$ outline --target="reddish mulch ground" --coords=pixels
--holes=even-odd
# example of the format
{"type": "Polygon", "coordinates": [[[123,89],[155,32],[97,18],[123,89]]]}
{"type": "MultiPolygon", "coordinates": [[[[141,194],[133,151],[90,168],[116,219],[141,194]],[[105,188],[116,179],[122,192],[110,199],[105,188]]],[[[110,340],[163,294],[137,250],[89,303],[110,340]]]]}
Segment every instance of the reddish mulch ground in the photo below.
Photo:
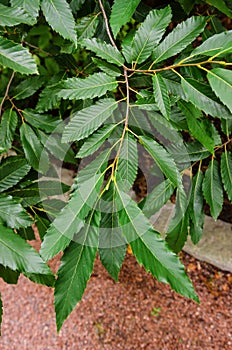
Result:
{"type": "MultiPolygon", "coordinates": [[[[216,349],[228,350],[232,348],[232,274],[221,272],[209,265],[198,261],[184,253],[182,258],[201,300],[201,305],[175,294],[167,285],[157,282],[138,265],[132,255],[127,255],[120,276],[120,283],[114,283],[97,259],[92,277],[89,282],[83,299],[68,318],[59,334],[56,334],[55,317],[53,306],[53,291],[47,287],[34,284],[23,277],[20,278],[18,285],[8,285],[0,281],[0,288],[4,304],[4,313],[0,343],[0,350],[64,350],[68,349],[77,350],[112,350],[116,349],[131,350],[145,349],[149,350],[216,349]]],[[[56,260],[52,265],[58,265],[56,260]]]]}

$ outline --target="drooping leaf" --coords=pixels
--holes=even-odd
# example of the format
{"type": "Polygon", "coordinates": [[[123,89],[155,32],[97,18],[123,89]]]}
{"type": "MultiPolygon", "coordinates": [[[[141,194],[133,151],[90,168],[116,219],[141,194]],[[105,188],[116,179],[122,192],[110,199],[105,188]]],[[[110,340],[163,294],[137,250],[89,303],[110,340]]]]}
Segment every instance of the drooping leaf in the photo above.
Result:
{"type": "Polygon", "coordinates": [[[171,106],[170,105],[170,101],[166,84],[164,80],[161,75],[157,74],[156,74],[152,77],[153,85],[153,91],[156,102],[163,116],[167,119],[169,119],[170,115],[171,106]]]}
{"type": "Polygon", "coordinates": [[[99,209],[101,213],[101,218],[99,234],[99,246],[98,250],[100,259],[103,265],[115,281],[118,281],[118,275],[125,257],[126,252],[127,248],[127,244],[122,232],[118,218],[117,209],[115,203],[115,187],[111,185],[108,191],[103,194],[102,199],[99,204],[99,209]]]}
{"type": "Polygon", "coordinates": [[[12,69],[22,74],[38,74],[36,64],[32,56],[27,49],[22,46],[21,44],[17,44],[3,37],[0,37],[0,65],[11,68],[12,69]]]}
{"type": "Polygon", "coordinates": [[[94,34],[97,28],[98,23],[99,23],[98,19],[98,15],[94,14],[95,15],[91,15],[84,17],[77,23],[76,28],[78,40],[81,40],[85,38],[91,38],[94,34]]]}
{"type": "Polygon", "coordinates": [[[110,91],[114,90],[117,86],[116,80],[112,77],[104,73],[96,73],[84,79],[76,78],[70,78],[66,80],[62,83],[61,88],[58,94],[60,98],[69,99],[85,99],[89,98],[100,97],[105,94],[108,90],[110,91]]]}
{"type": "Polygon", "coordinates": [[[88,156],[95,152],[105,141],[111,134],[116,127],[116,125],[114,124],[108,124],[110,125],[106,125],[101,128],[95,133],[88,138],[82,146],[78,152],[77,157],[79,158],[83,158],[88,156]]]}
{"type": "Polygon", "coordinates": [[[83,221],[97,200],[103,180],[104,176],[101,171],[102,166],[107,162],[109,155],[109,151],[105,153],[102,153],[91,163],[78,173],[76,180],[76,184],[74,187],[74,191],[71,198],[66,206],[62,210],[60,214],[56,218],[51,225],[44,239],[41,249],[41,255],[46,260],[50,259],[68,246],[74,235],[78,233],[84,225],[83,221]]]}
{"type": "Polygon", "coordinates": [[[232,101],[231,97],[232,93],[232,72],[229,70],[224,69],[220,68],[215,68],[207,72],[207,77],[209,81],[210,85],[212,89],[220,100],[228,107],[232,114],[232,101]]]}
{"type": "Polygon", "coordinates": [[[17,25],[21,23],[30,24],[34,24],[35,22],[32,17],[27,13],[23,7],[13,6],[11,7],[5,6],[0,3],[0,11],[1,15],[0,20],[0,26],[13,26],[17,25]]]}
{"type": "Polygon", "coordinates": [[[19,100],[27,98],[31,96],[37,91],[41,88],[44,83],[44,79],[39,76],[34,76],[32,77],[31,77],[21,81],[15,88],[13,92],[14,96],[14,99],[19,100]]]}
{"type": "Polygon", "coordinates": [[[82,6],[86,0],[71,0],[70,5],[71,8],[73,12],[76,12],[81,9],[82,6]]]}
{"type": "Polygon", "coordinates": [[[232,12],[227,6],[224,1],[220,0],[204,0],[206,3],[217,8],[217,9],[225,14],[229,17],[232,18],[232,12]]]}
{"type": "Polygon", "coordinates": [[[232,30],[228,30],[230,31],[225,31],[221,33],[213,35],[206,40],[199,46],[194,49],[189,57],[190,58],[191,58],[197,55],[213,56],[216,55],[220,58],[220,53],[222,54],[231,53],[232,51],[232,30]]]}
{"type": "Polygon", "coordinates": [[[154,188],[151,193],[147,196],[145,203],[143,207],[143,211],[144,215],[149,218],[161,209],[166,203],[170,198],[174,190],[174,187],[169,179],[166,179],[154,188]]]}
{"type": "Polygon", "coordinates": [[[225,152],[221,155],[221,167],[220,165],[222,181],[226,192],[230,201],[232,201],[232,153],[228,151],[225,148],[225,152]]]}
{"type": "Polygon", "coordinates": [[[154,230],[146,217],[145,217],[137,206],[135,202],[117,188],[118,198],[118,205],[121,211],[119,218],[123,233],[129,243],[138,262],[143,265],[146,270],[151,272],[154,277],[165,283],[169,283],[174,290],[179,293],[195,300],[198,301],[198,298],[194,291],[193,287],[190,281],[184,271],[184,267],[180,262],[178,257],[172,252],[168,248],[158,232],[154,230]]]}
{"type": "Polygon", "coordinates": [[[114,0],[114,3],[112,7],[112,10],[110,18],[110,24],[113,34],[115,38],[120,30],[120,28],[128,22],[132,16],[135,11],[141,0],[133,0],[125,2],[124,0],[114,0]]]}
{"type": "Polygon", "coordinates": [[[190,0],[175,0],[178,1],[186,13],[189,14],[193,7],[194,7],[195,3],[194,1],[190,0]]]}
{"type": "Polygon", "coordinates": [[[131,46],[131,51],[129,63],[133,61],[140,63],[144,62],[152,53],[152,52],[161,39],[167,27],[171,20],[171,9],[169,5],[163,9],[150,11],[145,20],[141,25],[135,34],[131,46]]]}
{"type": "Polygon", "coordinates": [[[205,177],[203,181],[203,191],[204,197],[207,203],[209,204],[210,208],[210,212],[213,218],[216,220],[220,213],[222,209],[223,203],[223,191],[221,179],[219,171],[218,161],[215,159],[213,157],[205,173],[205,177]]]}
{"type": "Polygon", "coordinates": [[[159,144],[154,140],[145,136],[140,136],[139,139],[140,142],[150,154],[158,166],[166,177],[169,178],[172,183],[175,187],[182,187],[181,175],[180,174],[173,159],[172,159],[170,154],[159,144]]]}
{"type": "Polygon", "coordinates": [[[177,27],[169,34],[165,38],[155,49],[153,53],[154,63],[157,63],[175,55],[180,52],[184,49],[203,31],[206,24],[206,18],[198,16],[194,16],[189,18],[185,21],[177,25],[177,27]]]}
{"type": "Polygon", "coordinates": [[[44,174],[46,173],[49,168],[49,159],[47,153],[44,149],[37,136],[31,127],[25,123],[23,123],[20,128],[20,136],[25,156],[29,164],[36,170],[44,174]]]}
{"type": "Polygon", "coordinates": [[[37,239],[35,237],[34,231],[32,227],[33,226],[28,226],[30,227],[23,227],[17,230],[17,232],[20,236],[26,240],[33,240],[37,239]]]}
{"type": "Polygon", "coordinates": [[[49,25],[57,32],[66,39],[70,40],[76,44],[77,39],[76,35],[75,26],[75,22],[70,8],[66,0],[41,0],[41,8],[46,19],[49,25]]]}
{"type": "Polygon", "coordinates": [[[171,221],[170,222],[168,229],[167,234],[165,239],[168,244],[169,248],[173,250],[177,254],[183,247],[187,239],[188,234],[189,216],[187,198],[186,194],[183,190],[181,191],[177,191],[176,198],[175,210],[175,214],[171,221]]]}
{"type": "Polygon", "coordinates": [[[18,278],[20,273],[17,271],[12,270],[8,267],[6,267],[2,265],[0,265],[0,276],[6,283],[11,284],[17,284],[18,278]]]}
{"type": "Polygon", "coordinates": [[[168,145],[167,147],[169,151],[169,152],[175,161],[175,162],[180,163],[189,163],[193,161],[198,161],[202,159],[204,159],[210,156],[210,152],[197,141],[192,141],[194,142],[189,142],[185,143],[168,145]]]}
{"type": "Polygon", "coordinates": [[[93,61],[96,65],[99,68],[104,72],[110,76],[115,77],[117,77],[121,75],[121,72],[119,68],[114,65],[103,60],[99,59],[95,57],[92,58],[93,61]]]}
{"type": "Polygon", "coordinates": [[[209,114],[214,117],[223,118],[231,118],[231,113],[222,105],[216,101],[216,97],[208,85],[204,83],[198,81],[194,79],[188,78],[184,79],[182,76],[181,84],[185,93],[190,101],[198,108],[203,111],[207,114],[209,114]]]}
{"type": "Polygon", "coordinates": [[[133,136],[127,132],[124,137],[120,151],[117,168],[117,176],[120,182],[120,188],[124,190],[122,191],[128,192],[132,187],[136,178],[138,169],[138,157],[137,142],[133,136]]]}
{"type": "Polygon", "coordinates": [[[214,151],[214,141],[212,137],[208,133],[208,124],[207,124],[205,119],[198,119],[199,113],[200,112],[195,106],[188,102],[183,101],[179,101],[178,106],[179,104],[179,106],[183,112],[185,114],[189,130],[191,133],[191,135],[210,151],[213,155],[214,151]]]}
{"type": "Polygon", "coordinates": [[[204,217],[205,217],[203,207],[203,196],[202,187],[204,176],[199,166],[199,168],[197,173],[194,177],[192,183],[192,188],[190,200],[190,217],[193,224],[191,225],[190,226],[190,232],[191,238],[193,243],[196,244],[198,243],[203,233],[204,217]]]}
{"type": "Polygon", "coordinates": [[[22,238],[11,230],[5,227],[0,223],[0,264],[13,270],[17,270],[37,283],[45,284],[51,286],[54,284],[54,276],[52,272],[48,266],[44,262],[40,256],[34,248],[30,245],[22,238]]]}
{"type": "Polygon", "coordinates": [[[93,210],[89,216],[85,225],[75,238],[76,240],[70,244],[70,246],[65,250],[61,266],[58,271],[58,278],[55,285],[55,305],[57,329],[59,331],[64,321],[75,307],[78,301],[80,301],[92,272],[98,244],[98,232],[100,220],[99,212],[93,210]]]}
{"type": "Polygon", "coordinates": [[[8,151],[11,147],[14,136],[15,130],[17,126],[18,120],[17,114],[14,110],[10,109],[8,109],[3,113],[0,128],[0,138],[1,142],[0,147],[0,153],[8,151]]]}
{"type": "Polygon", "coordinates": [[[33,222],[32,220],[20,204],[10,196],[9,196],[2,194],[0,196],[0,216],[1,222],[3,222],[7,226],[14,229],[17,229],[21,227],[26,227],[32,224],[33,222]]]}
{"type": "Polygon", "coordinates": [[[232,134],[232,119],[222,119],[221,122],[221,127],[223,132],[226,136],[230,136],[228,135],[232,134]]]}
{"type": "Polygon", "coordinates": [[[76,164],[75,156],[73,151],[69,144],[65,143],[61,143],[61,136],[60,134],[48,135],[41,131],[42,130],[37,130],[38,134],[39,137],[41,142],[48,151],[58,159],[62,161],[76,164]]]}
{"type": "Polygon", "coordinates": [[[58,92],[60,91],[60,81],[62,78],[62,74],[57,74],[52,77],[48,84],[39,95],[39,99],[36,107],[36,111],[40,112],[44,112],[55,108],[58,104],[60,100],[58,96],[58,92]]]}
{"type": "Polygon", "coordinates": [[[85,47],[93,52],[99,57],[109,62],[117,65],[120,67],[124,64],[124,60],[121,54],[116,48],[111,45],[106,43],[103,41],[99,39],[94,38],[92,39],[86,39],[82,40],[81,45],[85,47]]]}
{"type": "Polygon", "coordinates": [[[12,156],[14,157],[9,157],[5,162],[0,165],[0,192],[4,191],[12,187],[17,184],[20,180],[24,178],[25,175],[29,172],[31,168],[30,166],[24,158],[16,156],[12,156]]]}
{"type": "MultiPolygon", "coordinates": [[[[58,132],[58,126],[62,123],[61,119],[58,119],[58,118],[51,115],[43,114],[36,113],[33,109],[23,109],[23,115],[26,121],[31,125],[36,128],[41,129],[48,133],[49,132],[53,132],[56,128],[56,132],[58,132]]],[[[59,130],[63,130],[62,126],[59,130]]]]}
{"type": "MultiPolygon", "coordinates": [[[[39,13],[40,4],[40,0],[32,0],[34,1],[28,0],[10,0],[12,6],[17,8],[21,8],[31,16],[35,20],[39,13]]],[[[36,21],[35,22],[36,24],[36,21]]]]}
{"type": "Polygon", "coordinates": [[[97,102],[97,103],[89,107],[83,109],[73,114],[72,118],[68,125],[65,128],[62,139],[63,142],[67,142],[76,140],[80,140],[88,136],[104,123],[110,116],[117,107],[117,103],[114,99],[110,98],[106,98],[97,102]]]}

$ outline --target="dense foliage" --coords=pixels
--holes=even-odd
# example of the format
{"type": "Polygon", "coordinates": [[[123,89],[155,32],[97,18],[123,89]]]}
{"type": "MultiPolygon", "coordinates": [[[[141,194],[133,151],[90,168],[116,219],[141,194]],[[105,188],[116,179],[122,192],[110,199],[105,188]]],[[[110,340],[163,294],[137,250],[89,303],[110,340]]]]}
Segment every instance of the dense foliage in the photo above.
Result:
{"type": "Polygon", "coordinates": [[[89,0],[0,0],[0,157],[0,276],[8,283],[17,283],[20,272],[36,283],[55,287],[55,305],[58,330],[82,296],[91,274],[97,251],[104,266],[116,281],[129,244],[138,262],[158,280],[169,284],[176,292],[198,301],[193,287],[177,255],[184,245],[188,235],[196,244],[203,234],[204,216],[203,204],[208,203],[212,217],[216,220],[221,212],[224,199],[232,201],[232,164],[231,141],[232,119],[232,73],[230,69],[232,49],[232,30],[226,30],[221,21],[222,15],[232,17],[231,1],[150,1],[130,0],[99,1],[89,0]],[[158,212],[172,196],[176,199],[175,213],[167,228],[164,240],[149,221],[150,216],[158,212]],[[153,181],[146,197],[138,204],[129,196],[139,170],[153,181]],[[71,188],[60,180],[61,166],[76,169],[77,175],[71,188]],[[61,265],[55,277],[46,262],[62,251],[61,265]],[[27,242],[34,239],[33,222],[37,226],[42,243],[39,253],[27,242]],[[70,194],[67,204],[60,195],[66,192],[70,194]],[[146,159],[153,160],[152,166],[146,166],[146,159]]]}

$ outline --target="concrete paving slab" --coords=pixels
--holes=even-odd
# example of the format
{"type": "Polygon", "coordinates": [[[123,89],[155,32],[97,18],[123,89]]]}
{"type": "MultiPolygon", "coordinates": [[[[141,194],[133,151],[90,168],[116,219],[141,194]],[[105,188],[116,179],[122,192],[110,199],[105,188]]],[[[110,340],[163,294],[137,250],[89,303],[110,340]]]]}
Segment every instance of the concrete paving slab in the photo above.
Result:
{"type": "MultiPolygon", "coordinates": [[[[224,222],[220,220],[215,221],[210,217],[206,215],[204,229],[204,233],[201,239],[197,245],[193,244],[189,238],[186,243],[183,250],[198,259],[209,263],[225,271],[232,272],[232,224],[224,222]]],[[[161,209],[159,213],[151,217],[151,221],[155,228],[161,232],[165,232],[167,229],[169,223],[174,212],[174,204],[169,203],[161,209]]]]}

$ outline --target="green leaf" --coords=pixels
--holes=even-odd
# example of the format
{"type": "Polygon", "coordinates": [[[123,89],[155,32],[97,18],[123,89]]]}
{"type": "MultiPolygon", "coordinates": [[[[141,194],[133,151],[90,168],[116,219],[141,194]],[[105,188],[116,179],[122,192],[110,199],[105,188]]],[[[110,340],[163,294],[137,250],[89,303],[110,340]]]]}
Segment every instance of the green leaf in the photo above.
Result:
{"type": "Polygon", "coordinates": [[[46,19],[48,23],[52,28],[53,30],[57,32],[66,39],[70,40],[76,44],[77,40],[75,28],[75,22],[70,8],[66,0],[42,0],[41,4],[41,8],[46,19]]]}
{"type": "Polygon", "coordinates": [[[171,9],[169,5],[163,9],[150,11],[145,20],[141,25],[135,34],[134,38],[131,45],[131,55],[129,63],[135,61],[138,63],[142,63],[151,55],[154,48],[159,42],[164,34],[167,27],[171,20],[171,9]]]}
{"type": "Polygon", "coordinates": [[[156,74],[152,77],[153,85],[153,91],[156,102],[163,116],[167,119],[169,119],[171,110],[170,101],[166,84],[164,80],[160,74],[156,74]]]}
{"type": "Polygon", "coordinates": [[[198,161],[202,159],[204,159],[210,156],[210,152],[197,141],[193,141],[191,142],[184,143],[178,144],[172,144],[167,147],[169,152],[175,161],[175,162],[180,163],[188,163],[192,161],[198,161]]]}
{"type": "Polygon", "coordinates": [[[37,91],[41,88],[44,83],[44,79],[39,76],[34,76],[27,79],[22,80],[15,88],[13,92],[14,96],[14,99],[19,100],[27,98],[31,96],[37,91]]]}
{"type": "MultiPolygon", "coordinates": [[[[21,8],[31,16],[35,20],[39,13],[40,5],[40,0],[32,0],[34,1],[28,0],[10,0],[12,6],[17,8],[21,8]]],[[[33,22],[36,23],[36,22],[37,21],[33,22]]]]}
{"type": "Polygon", "coordinates": [[[139,136],[139,141],[149,153],[152,157],[165,176],[170,179],[170,180],[175,187],[182,187],[182,183],[181,176],[178,170],[174,161],[169,153],[158,143],[154,140],[145,136],[139,136]]]}
{"type": "Polygon", "coordinates": [[[77,157],[79,158],[83,158],[88,156],[92,154],[100,148],[100,147],[111,134],[116,127],[116,125],[114,124],[108,124],[110,125],[106,125],[101,128],[95,133],[89,137],[87,139],[78,152],[77,157]]]}
{"type": "Polygon", "coordinates": [[[74,234],[78,233],[83,226],[83,221],[97,200],[100,189],[104,176],[101,171],[102,166],[107,163],[110,151],[102,153],[91,163],[78,173],[72,196],[67,205],[62,210],[53,222],[48,230],[41,247],[41,254],[44,259],[48,260],[66,248],[72,239],[74,234]]]}
{"type": "Polygon", "coordinates": [[[183,247],[187,239],[188,234],[189,216],[187,204],[187,199],[186,195],[184,191],[177,191],[176,197],[175,214],[170,223],[168,229],[166,237],[166,241],[168,244],[169,248],[173,250],[177,254],[183,247]]]}
{"type": "Polygon", "coordinates": [[[138,262],[144,266],[146,270],[151,272],[153,276],[157,278],[160,282],[169,283],[174,290],[179,293],[195,300],[199,301],[197,296],[190,281],[185,273],[183,265],[180,262],[178,257],[172,252],[168,248],[158,232],[154,230],[146,217],[142,213],[135,203],[129,196],[122,192],[117,187],[118,199],[118,210],[121,210],[119,218],[123,233],[130,244],[133,252],[138,262]]]}
{"type": "Polygon", "coordinates": [[[2,265],[0,265],[0,276],[6,283],[11,284],[17,284],[19,275],[20,273],[18,271],[14,271],[9,268],[2,265]]]}
{"type": "Polygon", "coordinates": [[[214,152],[214,140],[208,132],[208,124],[205,119],[198,119],[199,113],[199,111],[201,115],[201,113],[195,106],[190,103],[183,101],[179,101],[178,106],[179,104],[179,106],[183,112],[185,114],[189,130],[192,136],[202,144],[207,149],[213,154],[214,152]]]}
{"type": "Polygon", "coordinates": [[[24,240],[19,235],[15,234],[12,230],[5,227],[0,224],[0,264],[13,270],[17,270],[34,281],[34,282],[48,285],[52,286],[54,283],[54,276],[52,272],[48,266],[44,262],[35,249],[24,240]]]}
{"type": "Polygon", "coordinates": [[[101,213],[101,218],[99,234],[99,246],[98,250],[101,262],[108,272],[112,277],[116,281],[118,281],[118,277],[126,252],[127,248],[127,244],[122,232],[118,218],[118,214],[116,208],[115,202],[116,198],[115,187],[111,185],[108,191],[103,194],[102,199],[99,204],[99,209],[101,213]]]}
{"type": "Polygon", "coordinates": [[[31,168],[30,166],[24,158],[16,156],[11,156],[13,157],[8,157],[6,161],[0,165],[0,192],[4,191],[12,187],[18,183],[19,181],[23,179],[25,175],[29,172],[31,168]]]}
{"type": "Polygon", "coordinates": [[[224,134],[225,134],[228,138],[231,133],[232,135],[232,119],[222,119],[221,122],[221,127],[224,134]]]}
{"type": "Polygon", "coordinates": [[[17,113],[11,109],[7,109],[3,114],[0,126],[0,138],[1,142],[0,147],[0,153],[8,151],[11,147],[18,121],[17,113]]]}
{"type": "Polygon", "coordinates": [[[72,149],[69,144],[65,143],[65,144],[61,143],[61,135],[57,134],[53,135],[48,135],[43,132],[39,130],[37,130],[38,134],[39,137],[41,142],[48,151],[58,159],[62,161],[71,163],[76,164],[75,155],[72,149]]]}
{"type": "Polygon", "coordinates": [[[64,321],[81,299],[93,269],[93,265],[96,255],[98,244],[98,232],[100,220],[100,214],[93,210],[89,216],[84,227],[75,238],[77,241],[72,242],[69,247],[65,250],[61,266],[58,271],[58,278],[55,285],[55,305],[57,329],[59,331],[64,321]]]}
{"type": "Polygon", "coordinates": [[[99,39],[94,38],[92,39],[86,39],[82,40],[81,45],[92,51],[99,57],[109,62],[117,65],[121,67],[124,63],[124,60],[121,54],[116,48],[111,45],[106,43],[103,41],[99,39]]]}
{"type": "Polygon", "coordinates": [[[78,40],[79,41],[85,38],[91,38],[94,34],[97,28],[99,22],[98,17],[99,16],[95,14],[93,15],[88,16],[81,18],[81,19],[79,23],[77,23],[76,28],[78,40]]]}
{"type": "Polygon", "coordinates": [[[232,101],[231,97],[232,93],[232,72],[229,70],[224,69],[220,68],[215,68],[210,71],[208,71],[207,75],[210,85],[212,89],[220,100],[228,107],[232,114],[232,101]]]}
{"type": "Polygon", "coordinates": [[[102,60],[95,57],[93,57],[92,60],[96,66],[102,70],[104,72],[110,76],[115,77],[117,77],[121,75],[121,73],[120,69],[116,67],[112,64],[102,60]]]}
{"type": "Polygon", "coordinates": [[[157,63],[161,61],[165,60],[177,54],[187,47],[199,34],[203,31],[206,24],[206,18],[198,16],[198,17],[194,16],[189,18],[185,21],[177,25],[175,29],[169,34],[165,38],[153,52],[154,63],[157,63]]]}
{"type": "Polygon", "coordinates": [[[49,168],[49,159],[47,154],[35,133],[31,127],[25,123],[23,123],[20,128],[20,136],[25,156],[29,164],[36,170],[42,173],[43,174],[45,174],[49,168]]]}
{"type": "MultiPolygon", "coordinates": [[[[33,109],[23,109],[23,116],[27,122],[31,125],[36,128],[41,129],[48,133],[53,132],[56,128],[56,132],[58,132],[58,129],[57,129],[60,124],[61,127],[62,120],[55,117],[51,115],[43,114],[36,113],[33,109]]],[[[63,130],[62,126],[59,130],[63,130]]]]}
{"type": "Polygon", "coordinates": [[[174,190],[174,187],[169,179],[166,179],[166,180],[157,185],[147,197],[145,203],[143,207],[143,212],[145,216],[149,218],[161,209],[166,203],[170,198],[174,190]]]}
{"type": "Polygon", "coordinates": [[[204,197],[207,203],[209,204],[210,208],[210,212],[213,218],[216,220],[220,213],[222,209],[223,203],[223,191],[222,184],[219,171],[218,162],[213,157],[205,173],[205,177],[203,183],[203,191],[204,197]]]}
{"type": "Polygon", "coordinates": [[[108,91],[112,91],[116,88],[118,84],[114,78],[104,73],[96,73],[84,79],[76,78],[70,78],[66,80],[62,83],[61,88],[58,94],[59,98],[70,99],[85,99],[89,98],[100,97],[108,91]]]}
{"type": "Polygon", "coordinates": [[[89,107],[83,109],[73,114],[70,122],[65,128],[62,139],[63,142],[67,142],[71,141],[80,140],[88,136],[97,129],[110,117],[113,112],[117,107],[118,102],[111,98],[107,98],[97,102],[93,105],[89,107]]]}
{"type": "Polygon", "coordinates": [[[190,12],[193,8],[195,4],[195,2],[191,0],[177,0],[180,4],[186,13],[189,14],[190,12]]]}
{"type": "Polygon", "coordinates": [[[189,57],[190,58],[191,58],[197,55],[213,56],[215,55],[219,57],[221,54],[224,55],[227,53],[231,53],[232,51],[232,30],[228,30],[230,31],[225,31],[221,33],[213,35],[206,40],[199,46],[194,49],[189,57]]]}
{"type": "Polygon", "coordinates": [[[42,112],[47,111],[51,109],[54,109],[58,104],[60,100],[58,96],[58,92],[60,91],[60,82],[62,78],[63,74],[58,74],[53,76],[50,80],[48,85],[44,88],[42,92],[40,93],[38,102],[36,107],[36,111],[38,112],[42,112]]]}
{"type": "Polygon", "coordinates": [[[23,239],[28,240],[34,240],[36,239],[33,228],[31,227],[33,226],[28,226],[30,227],[24,227],[20,228],[17,232],[23,239]]]}
{"type": "Polygon", "coordinates": [[[208,85],[198,81],[194,79],[184,79],[182,76],[181,84],[185,93],[190,101],[198,108],[203,111],[207,114],[209,114],[214,117],[223,118],[231,118],[231,114],[226,108],[216,101],[216,97],[211,90],[208,85]]]}
{"type": "Polygon", "coordinates": [[[30,24],[34,24],[35,22],[29,14],[21,7],[16,6],[10,7],[0,4],[0,14],[1,12],[0,21],[0,26],[14,26],[21,23],[30,24]]]}
{"type": "Polygon", "coordinates": [[[36,64],[32,56],[26,48],[19,44],[17,44],[5,38],[1,37],[0,38],[0,65],[11,68],[12,69],[20,73],[25,74],[34,74],[38,73],[37,70],[36,64]]]}
{"type": "Polygon", "coordinates": [[[128,192],[132,187],[136,178],[138,169],[138,155],[137,142],[135,138],[128,132],[127,132],[124,137],[120,151],[117,168],[117,176],[115,176],[119,179],[120,183],[120,188],[124,190],[122,191],[128,192]]]}
{"type": "Polygon", "coordinates": [[[232,201],[232,153],[228,151],[225,148],[225,152],[221,155],[221,168],[220,166],[221,171],[221,175],[223,184],[226,192],[230,201],[232,201]]]}
{"type": "Polygon", "coordinates": [[[21,227],[26,227],[32,224],[33,222],[29,216],[20,204],[10,196],[8,196],[1,194],[0,197],[0,217],[1,221],[9,227],[15,229],[17,229],[21,227]]]}
{"type": "Polygon", "coordinates": [[[115,38],[120,30],[120,28],[128,22],[132,16],[135,11],[141,0],[133,0],[125,2],[124,0],[114,0],[114,3],[112,7],[112,10],[110,18],[110,24],[113,34],[115,38]]]}
{"type": "Polygon", "coordinates": [[[229,17],[232,18],[232,12],[227,6],[224,1],[220,0],[204,0],[206,3],[217,8],[217,9],[225,14],[229,17]]]}
{"type": "Polygon", "coordinates": [[[203,197],[202,186],[204,177],[202,172],[199,167],[197,174],[194,176],[192,184],[192,188],[190,202],[190,217],[192,221],[193,225],[190,226],[190,233],[193,244],[197,244],[202,236],[203,232],[204,219],[205,217],[203,207],[203,197]]]}

